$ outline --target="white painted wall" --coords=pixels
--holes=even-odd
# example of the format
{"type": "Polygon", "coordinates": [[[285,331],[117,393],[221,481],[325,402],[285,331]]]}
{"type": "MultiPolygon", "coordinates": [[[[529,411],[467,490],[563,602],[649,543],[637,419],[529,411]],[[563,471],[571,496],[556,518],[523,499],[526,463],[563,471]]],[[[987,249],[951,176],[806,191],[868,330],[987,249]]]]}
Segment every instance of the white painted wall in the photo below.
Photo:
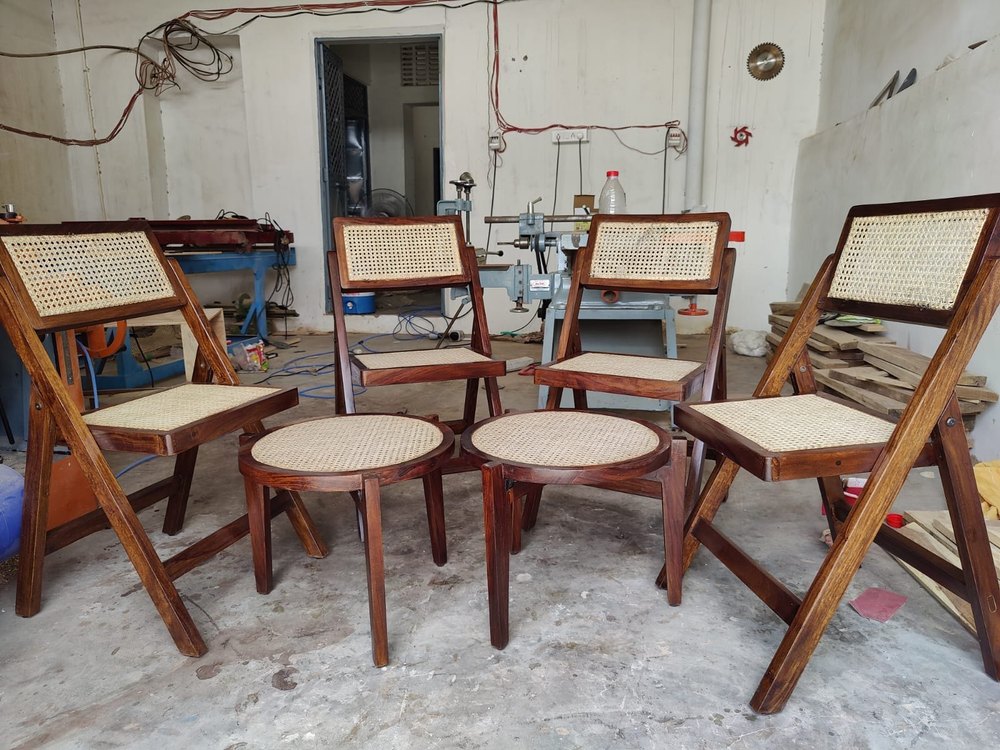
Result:
{"type": "MultiPolygon", "coordinates": [[[[0,130],[0,203],[14,203],[20,213],[34,222],[57,221],[72,216],[67,148],[49,141],[27,138],[0,130]]],[[[58,61],[54,58],[30,59],[0,58],[0,122],[23,129],[82,138],[90,137],[88,129],[66,134],[63,120],[58,61]]],[[[56,49],[50,5],[36,0],[4,0],[0,20],[0,50],[19,53],[33,53],[56,49]]]]}
{"type": "MultiPolygon", "coordinates": [[[[182,95],[204,99],[209,117],[189,119],[186,137],[212,144],[220,117],[245,117],[252,215],[268,211],[296,231],[299,266],[293,272],[297,308],[306,327],[328,331],[332,321],[323,312],[323,238],[315,51],[316,39],[347,41],[370,37],[442,36],[443,174],[446,181],[467,170],[477,179],[471,240],[482,246],[487,236],[482,217],[490,210],[487,5],[457,10],[423,8],[405,13],[262,20],[239,32],[244,94],[243,110],[228,99],[223,113],[213,88],[194,84],[182,95]]],[[[787,269],[787,239],[797,144],[816,124],[824,0],[715,0],[713,13],[705,191],[708,207],[731,211],[735,228],[747,230],[747,241],[740,251],[730,323],[744,327],[765,327],[766,300],[783,296],[787,269]],[[764,83],[751,80],[744,67],[748,50],[761,41],[775,41],[785,48],[789,63],[778,78],[764,83]],[[747,125],[756,133],[748,149],[734,149],[728,137],[738,125],[747,125]]],[[[523,127],[552,123],[617,125],[687,119],[692,0],[527,0],[500,8],[501,107],[508,120],[523,127]]],[[[146,122],[147,108],[139,108],[121,136],[109,145],[70,156],[75,218],[119,217],[147,213],[163,201],[158,172],[171,170],[187,147],[172,147],[165,127],[163,154],[156,146],[157,124],[146,122]]],[[[567,211],[581,186],[573,148],[562,150],[558,191],[552,190],[557,151],[549,135],[510,134],[496,177],[495,214],[517,213],[529,199],[542,195],[545,210],[567,211]]],[[[52,0],[58,44],[67,47],[81,40],[131,44],[148,28],[190,7],[180,0],[149,4],[90,0],[81,6],[82,33],[75,0],[52,0]]],[[[583,151],[583,193],[599,192],[607,169],[620,169],[632,212],[659,212],[664,160],[627,149],[607,131],[594,131],[583,151]]],[[[110,127],[133,88],[131,62],[124,56],[94,54],[90,64],[94,84],[92,104],[101,131],[110,127]]],[[[69,61],[60,67],[69,129],[91,110],[78,67],[69,61]]],[[[505,293],[491,289],[487,302],[493,331],[520,327],[526,318],[510,313],[505,293]]],[[[680,210],[685,159],[667,159],[667,209],[680,210]]],[[[662,148],[663,131],[631,130],[620,134],[625,143],[648,152],[662,148]]],[[[219,202],[203,195],[204,205],[187,207],[192,213],[215,214],[219,202]]],[[[493,231],[492,241],[513,239],[510,227],[493,231]]],[[[527,252],[513,251],[504,260],[529,260],[527,252]]],[[[231,20],[205,25],[218,32],[231,25],[231,20]]],[[[201,7],[225,7],[227,2],[205,2],[201,7]]]]}
{"type": "MultiPolygon", "coordinates": [[[[886,81],[883,59],[893,57],[892,40],[905,37],[907,48],[914,35],[923,39],[922,59],[939,60],[954,49],[957,31],[947,30],[942,17],[929,11],[934,4],[894,1],[882,3],[881,28],[871,26],[872,18],[855,37],[848,30],[858,28],[858,4],[837,2],[839,8],[827,14],[827,35],[842,45],[839,50],[826,49],[826,59],[864,61],[865,69],[856,69],[851,79],[824,73],[822,99],[831,112],[853,101],[855,116],[802,141],[796,178],[788,289],[791,294],[814,275],[823,257],[834,250],[848,208],[856,204],[1000,192],[1000,146],[993,127],[1000,117],[1000,103],[987,93],[1000,84],[1000,39],[995,38],[937,71],[921,71],[916,85],[874,109],[865,109],[886,81]],[[915,4],[927,8],[926,22],[895,38],[895,20],[905,13],[918,14],[915,4]],[[870,43],[884,39],[888,49],[876,54],[870,43]]],[[[985,460],[1000,457],[1000,416],[993,407],[979,417],[973,434],[978,458],[985,460]]],[[[995,356],[1000,339],[1000,323],[994,322],[973,358],[971,369],[986,374],[995,389],[1000,383],[1000,360],[995,356]]],[[[932,354],[940,339],[940,332],[912,326],[892,325],[898,342],[924,354],[932,354]]],[[[1000,5],[992,5],[992,14],[980,9],[977,25],[964,31],[970,43],[1000,29],[1000,5]]]]}

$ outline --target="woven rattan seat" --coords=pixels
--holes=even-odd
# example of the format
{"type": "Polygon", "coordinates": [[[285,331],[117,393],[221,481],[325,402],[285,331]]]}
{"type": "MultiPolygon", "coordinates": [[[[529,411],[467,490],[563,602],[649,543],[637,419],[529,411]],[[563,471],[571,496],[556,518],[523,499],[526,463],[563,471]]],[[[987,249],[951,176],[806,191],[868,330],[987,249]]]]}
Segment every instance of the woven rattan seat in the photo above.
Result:
{"type": "Polygon", "coordinates": [[[539,466],[562,467],[592,466],[624,462],[647,454],[660,445],[660,435],[642,424],[625,418],[589,412],[553,411],[506,415],[503,419],[491,421],[473,430],[471,434],[472,445],[480,451],[500,460],[539,466]]]}
{"type": "Polygon", "coordinates": [[[355,355],[355,359],[368,369],[385,369],[403,367],[411,367],[486,362],[492,362],[490,358],[464,347],[453,347],[436,349],[390,352],[373,354],[355,355]]]}
{"type": "Polygon", "coordinates": [[[240,387],[206,384],[188,384],[112,406],[84,415],[83,420],[92,427],[110,427],[149,430],[172,430],[243,405],[265,396],[279,392],[279,388],[263,387],[240,387]]]}
{"type": "Polygon", "coordinates": [[[652,380],[677,380],[702,367],[703,363],[690,361],[603,353],[587,352],[578,356],[550,365],[551,369],[590,373],[604,375],[630,377],[652,380]]]}
{"type": "Polygon", "coordinates": [[[409,479],[422,478],[433,560],[439,567],[447,563],[447,553],[441,471],[453,453],[454,435],[446,425],[420,417],[391,414],[350,414],[314,419],[272,429],[241,445],[239,467],[245,479],[257,592],[268,593],[273,585],[270,524],[269,489],[351,493],[358,513],[366,560],[373,664],[384,667],[389,661],[385,593],[385,569],[383,553],[381,487],[409,479]]]}
{"type": "Polygon", "coordinates": [[[352,472],[398,464],[417,459],[441,445],[445,438],[440,429],[422,420],[404,416],[365,414],[349,419],[333,417],[294,424],[271,432],[254,444],[252,451],[253,458],[263,464],[292,471],[333,473],[352,472]]]}
{"type": "Polygon", "coordinates": [[[777,452],[804,450],[862,444],[884,443],[896,428],[894,423],[850,407],[843,403],[811,394],[794,396],[697,404],[690,404],[689,408],[712,419],[720,425],[754,442],[766,451],[777,452]]]}

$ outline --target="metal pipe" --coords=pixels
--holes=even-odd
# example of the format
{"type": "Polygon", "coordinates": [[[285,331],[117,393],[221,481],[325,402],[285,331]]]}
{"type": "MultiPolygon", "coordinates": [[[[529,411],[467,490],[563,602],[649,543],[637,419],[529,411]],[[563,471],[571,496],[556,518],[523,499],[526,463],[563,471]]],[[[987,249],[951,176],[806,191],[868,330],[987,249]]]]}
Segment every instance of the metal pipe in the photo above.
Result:
{"type": "MultiPolygon", "coordinates": [[[[590,221],[592,217],[589,215],[578,214],[580,215],[560,215],[544,216],[545,223],[554,222],[560,223],[569,222],[577,222],[590,221]]],[[[488,216],[483,219],[486,224],[519,224],[521,217],[517,215],[511,216],[488,216]]]]}
{"type": "Polygon", "coordinates": [[[685,202],[684,206],[686,211],[703,211],[708,208],[703,201],[703,171],[705,140],[705,116],[707,96],[708,57],[709,51],[711,10],[712,0],[694,0],[690,81],[689,92],[688,141],[686,169],[685,202]]]}

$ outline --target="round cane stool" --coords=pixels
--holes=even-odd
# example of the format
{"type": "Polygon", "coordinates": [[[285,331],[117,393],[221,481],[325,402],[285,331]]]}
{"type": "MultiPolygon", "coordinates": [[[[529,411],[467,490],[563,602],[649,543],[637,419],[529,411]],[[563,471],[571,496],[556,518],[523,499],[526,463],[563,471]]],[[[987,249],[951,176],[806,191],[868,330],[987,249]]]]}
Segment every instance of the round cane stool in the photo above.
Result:
{"type": "Polygon", "coordinates": [[[552,484],[607,484],[651,475],[660,481],[663,512],[664,555],[666,560],[668,600],[671,605],[681,604],[681,551],[686,463],[686,442],[645,421],[580,410],[506,414],[488,419],[467,429],[461,437],[462,452],[481,467],[483,482],[484,520],[491,641],[496,648],[503,649],[509,640],[509,561],[517,490],[552,484]]]}
{"type": "Polygon", "coordinates": [[[268,488],[301,491],[347,491],[353,494],[362,523],[367,572],[373,660],[376,667],[388,664],[388,650],[380,496],[381,486],[422,477],[424,489],[433,559],[439,567],[447,561],[441,470],[453,453],[454,435],[447,426],[421,417],[384,414],[350,414],[315,419],[275,428],[251,437],[240,447],[239,466],[245,480],[255,578],[258,592],[267,594],[273,586],[270,524],[271,512],[268,488]]]}

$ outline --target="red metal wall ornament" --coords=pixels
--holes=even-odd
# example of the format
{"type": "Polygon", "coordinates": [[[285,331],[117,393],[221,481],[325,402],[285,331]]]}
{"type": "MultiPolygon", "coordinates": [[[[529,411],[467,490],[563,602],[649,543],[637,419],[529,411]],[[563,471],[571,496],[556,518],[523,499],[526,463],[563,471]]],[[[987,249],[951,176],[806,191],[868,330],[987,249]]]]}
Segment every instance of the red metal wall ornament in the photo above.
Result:
{"type": "Polygon", "coordinates": [[[734,142],[734,147],[747,146],[753,134],[746,125],[741,127],[735,128],[731,137],[729,138],[734,142]]]}

